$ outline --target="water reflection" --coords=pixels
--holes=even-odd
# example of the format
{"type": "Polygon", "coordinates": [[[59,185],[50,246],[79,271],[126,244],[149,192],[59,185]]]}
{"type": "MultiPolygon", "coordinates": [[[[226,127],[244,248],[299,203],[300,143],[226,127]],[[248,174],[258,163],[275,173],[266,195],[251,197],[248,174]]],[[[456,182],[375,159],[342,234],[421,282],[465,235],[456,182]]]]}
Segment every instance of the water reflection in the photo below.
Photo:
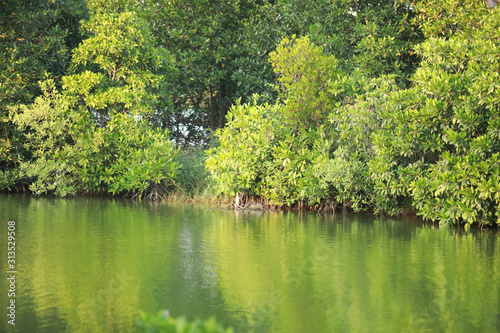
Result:
{"type": "MultiPolygon", "coordinates": [[[[415,221],[375,219],[369,215],[249,212],[238,212],[179,205],[173,206],[116,200],[35,198],[16,196],[0,196],[0,217],[1,221],[16,220],[18,228],[16,255],[19,259],[17,324],[14,330],[4,321],[0,326],[4,330],[26,332],[136,332],[133,322],[139,310],[154,312],[167,308],[175,316],[202,317],[217,316],[223,324],[231,325],[241,332],[421,332],[425,331],[494,332],[500,327],[500,250],[497,231],[465,233],[454,229],[432,227],[415,221]]],[[[6,258],[6,248],[1,246],[0,256],[6,258]]],[[[7,291],[7,284],[3,278],[0,287],[7,291]]]]}

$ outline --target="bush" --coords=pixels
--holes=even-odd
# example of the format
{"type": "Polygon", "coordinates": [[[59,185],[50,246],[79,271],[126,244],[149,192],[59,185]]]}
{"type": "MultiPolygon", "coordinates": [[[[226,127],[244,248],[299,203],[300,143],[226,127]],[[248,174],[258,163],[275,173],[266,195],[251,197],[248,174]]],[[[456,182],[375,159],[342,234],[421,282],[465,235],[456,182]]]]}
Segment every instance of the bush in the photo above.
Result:
{"type": "Polygon", "coordinates": [[[140,196],[146,193],[153,199],[161,197],[165,186],[173,183],[178,167],[177,157],[178,152],[168,139],[168,132],[152,129],[146,121],[137,119],[125,114],[116,114],[111,118],[106,127],[99,127],[73,110],[67,98],[56,91],[52,83],[48,81],[43,86],[45,95],[37,99],[31,107],[22,106],[12,119],[21,129],[30,129],[27,136],[28,145],[33,153],[33,159],[20,164],[20,172],[31,179],[30,190],[35,194],[54,194],[60,196],[73,195],[78,192],[124,194],[140,196]]]}
{"type": "Polygon", "coordinates": [[[336,100],[334,95],[326,88],[328,81],[341,75],[341,71],[337,67],[338,61],[332,56],[324,54],[322,48],[311,43],[308,37],[297,38],[293,35],[292,39],[284,38],[275,51],[270,53],[270,59],[277,77],[282,96],[285,101],[282,111],[287,125],[292,128],[303,129],[309,129],[319,126],[324,123],[330,113],[334,108],[336,100]]]}
{"type": "Polygon", "coordinates": [[[204,162],[206,156],[204,150],[200,147],[195,147],[191,148],[188,148],[181,151],[178,161],[180,166],[175,179],[176,185],[182,190],[184,194],[190,196],[203,194],[209,185],[208,173],[205,167],[204,162]]]}
{"type": "Polygon", "coordinates": [[[26,133],[26,147],[31,154],[30,158],[20,164],[20,170],[31,179],[30,190],[36,194],[55,194],[61,196],[72,195],[78,192],[122,194],[160,200],[165,194],[165,188],[173,183],[178,167],[178,152],[169,140],[169,132],[153,128],[149,122],[150,116],[158,105],[158,101],[165,90],[163,86],[167,74],[172,71],[170,64],[171,58],[166,50],[158,47],[155,40],[144,23],[132,13],[115,14],[97,14],[82,24],[83,30],[91,36],[76,48],[71,63],[72,74],[62,77],[62,90],[58,91],[55,82],[49,78],[40,84],[43,95],[37,98],[34,103],[28,106],[23,105],[12,110],[11,119],[18,129],[26,133]]]}
{"type": "Polygon", "coordinates": [[[255,105],[256,97],[253,104],[235,104],[227,114],[227,123],[225,127],[217,130],[215,135],[219,146],[207,150],[206,168],[211,174],[216,184],[215,189],[217,193],[222,193],[234,196],[238,193],[244,193],[250,196],[257,196],[261,195],[262,177],[266,172],[267,164],[271,158],[273,147],[278,144],[283,126],[279,105],[255,105]]]}
{"type": "Polygon", "coordinates": [[[146,333],[230,333],[234,332],[232,328],[225,329],[217,323],[215,316],[205,321],[203,321],[198,318],[189,323],[184,317],[174,318],[170,317],[168,311],[159,311],[156,315],[145,313],[141,313],[140,317],[137,321],[137,326],[141,328],[146,333]]]}
{"type": "Polygon", "coordinates": [[[379,187],[400,198],[411,198],[411,204],[423,218],[452,224],[459,223],[500,224],[499,166],[500,140],[500,96],[498,92],[500,63],[500,42],[497,37],[500,32],[500,15],[496,11],[486,17],[478,30],[476,22],[472,28],[456,34],[449,38],[430,38],[418,49],[424,61],[413,77],[413,88],[390,94],[390,103],[395,108],[383,114],[385,122],[380,131],[374,135],[376,157],[370,167],[379,187]]]}
{"type": "Polygon", "coordinates": [[[281,206],[325,204],[329,200],[332,189],[332,179],[325,170],[329,166],[333,142],[328,136],[331,131],[327,126],[321,126],[314,131],[301,130],[297,132],[284,125],[281,105],[264,105],[247,104],[234,106],[228,114],[228,120],[226,126],[215,133],[220,145],[207,151],[206,167],[215,181],[217,193],[233,196],[254,197],[261,198],[271,205],[281,206]]]}
{"type": "Polygon", "coordinates": [[[324,55],[321,49],[311,44],[307,38],[285,40],[271,57],[277,72],[281,74],[280,81],[285,99],[284,105],[252,104],[235,106],[228,115],[226,126],[215,134],[221,145],[208,151],[207,167],[218,184],[218,192],[233,196],[239,193],[249,196],[257,196],[276,206],[339,205],[359,210],[367,209],[375,200],[372,182],[369,178],[368,163],[373,157],[371,135],[379,128],[381,121],[375,109],[387,99],[386,91],[394,88],[395,77],[385,77],[369,80],[362,76],[356,77],[344,74],[337,69],[335,58],[324,55]],[[302,58],[297,64],[298,55],[307,53],[310,57],[302,58]]]}

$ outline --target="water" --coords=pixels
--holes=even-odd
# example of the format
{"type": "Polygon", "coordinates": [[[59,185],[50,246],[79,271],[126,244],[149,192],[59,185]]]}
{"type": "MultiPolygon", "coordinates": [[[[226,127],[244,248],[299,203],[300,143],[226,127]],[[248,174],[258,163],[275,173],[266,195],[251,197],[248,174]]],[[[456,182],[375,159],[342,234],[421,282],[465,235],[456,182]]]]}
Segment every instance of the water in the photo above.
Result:
{"type": "Polygon", "coordinates": [[[3,272],[7,270],[6,232],[8,220],[16,220],[16,328],[7,323],[8,287],[6,277],[0,284],[1,318],[0,331],[17,332],[137,332],[134,322],[141,310],[155,313],[161,309],[168,309],[172,315],[205,318],[215,315],[223,325],[232,326],[240,332],[500,332],[500,237],[497,231],[465,233],[453,228],[437,228],[411,220],[376,219],[369,215],[340,214],[239,212],[186,205],[153,204],[119,200],[38,198],[1,195],[0,201],[0,245],[0,260],[3,272]]]}

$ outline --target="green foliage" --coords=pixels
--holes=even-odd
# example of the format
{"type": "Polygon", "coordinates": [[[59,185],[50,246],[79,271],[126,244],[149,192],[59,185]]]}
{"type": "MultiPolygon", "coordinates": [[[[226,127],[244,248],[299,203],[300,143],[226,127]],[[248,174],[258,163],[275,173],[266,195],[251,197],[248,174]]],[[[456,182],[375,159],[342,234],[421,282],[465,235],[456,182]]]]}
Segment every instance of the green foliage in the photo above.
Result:
{"type": "MultiPolygon", "coordinates": [[[[43,79],[46,73],[50,73],[54,75],[63,75],[66,71],[69,64],[70,52],[81,40],[78,21],[86,15],[85,5],[83,1],[56,1],[37,0],[23,1],[13,0],[0,2],[0,154],[0,170],[4,175],[17,173],[9,170],[14,167],[24,158],[30,158],[30,152],[24,149],[23,144],[25,139],[23,133],[17,130],[15,126],[9,119],[9,108],[20,103],[32,103],[35,97],[41,93],[37,82],[43,79]]],[[[0,190],[15,184],[14,177],[8,181],[0,183],[0,190]]]]}
{"type": "Polygon", "coordinates": [[[372,136],[380,129],[383,119],[380,113],[384,107],[391,108],[388,104],[388,98],[387,91],[397,88],[395,76],[384,76],[374,79],[368,79],[349,77],[339,82],[332,81],[329,86],[331,90],[337,91],[342,86],[342,92],[345,96],[343,105],[338,107],[336,111],[330,115],[330,121],[334,124],[335,150],[328,161],[321,170],[324,178],[334,186],[332,196],[336,202],[356,210],[362,210],[377,204],[379,200],[374,185],[377,174],[371,175],[368,167],[374,156],[372,136]]]}
{"type": "Polygon", "coordinates": [[[133,11],[146,20],[154,35],[161,46],[167,49],[174,58],[177,71],[169,80],[168,98],[174,105],[165,102],[159,109],[156,120],[161,127],[170,129],[174,140],[185,147],[207,143],[210,129],[214,130],[224,124],[225,116],[231,105],[238,98],[245,98],[256,92],[261,92],[266,83],[272,82],[270,67],[262,69],[258,65],[268,60],[266,51],[251,48],[255,43],[252,38],[258,38],[247,32],[247,22],[254,14],[263,1],[233,0],[212,1],[204,0],[174,1],[159,1],[153,5],[143,2],[133,2],[118,0],[107,2],[91,0],[90,7],[97,12],[133,11]],[[253,55],[260,54],[260,61],[253,55]]]}
{"type": "Polygon", "coordinates": [[[275,52],[270,53],[270,60],[277,75],[281,90],[282,97],[286,99],[283,113],[289,126],[300,126],[306,128],[313,126],[319,126],[334,109],[336,100],[326,87],[327,82],[338,77],[342,74],[337,68],[337,60],[332,56],[328,56],[323,53],[322,48],[312,44],[307,36],[297,39],[293,35],[291,40],[284,38],[275,52]]]}
{"type": "Polygon", "coordinates": [[[498,159],[499,149],[499,125],[498,118],[500,101],[497,88],[499,81],[497,73],[500,68],[498,57],[499,47],[497,36],[500,30],[500,16],[494,12],[484,19],[480,29],[469,32],[460,32],[448,38],[430,38],[418,48],[423,58],[422,65],[413,77],[414,86],[410,89],[392,94],[391,99],[396,107],[382,116],[386,119],[382,130],[374,137],[377,156],[372,166],[375,175],[387,172],[386,178],[379,176],[379,186],[396,191],[392,195],[413,199],[412,204],[424,218],[440,221],[444,223],[490,224],[499,223],[499,198],[497,194],[499,167],[498,159]]]}
{"type": "Polygon", "coordinates": [[[58,92],[52,79],[41,83],[43,95],[37,98],[34,104],[13,110],[12,119],[19,129],[26,132],[27,147],[34,157],[21,163],[21,170],[33,180],[30,189],[34,194],[51,193],[62,196],[74,194],[78,192],[128,194],[141,197],[146,192],[151,199],[163,197],[165,186],[172,184],[178,167],[176,160],[178,152],[168,140],[168,131],[152,128],[147,117],[153,112],[156,99],[155,91],[161,83],[162,77],[156,73],[168,60],[166,51],[156,47],[154,40],[130,12],[117,15],[106,14],[96,16],[83,26],[94,34],[77,48],[72,63],[73,71],[82,70],[77,73],[63,77],[63,90],[58,92]]]}
{"type": "Polygon", "coordinates": [[[204,161],[206,156],[202,148],[197,147],[190,149],[186,149],[182,151],[178,161],[181,166],[177,173],[176,180],[176,184],[186,195],[196,195],[203,194],[202,192],[206,190],[209,185],[208,173],[205,167],[204,161]]]}
{"type": "Polygon", "coordinates": [[[422,35],[419,31],[417,22],[412,21],[415,15],[414,2],[400,0],[383,2],[370,0],[344,1],[314,0],[310,1],[292,0],[278,0],[265,8],[266,12],[262,14],[267,20],[272,22],[268,28],[273,31],[277,30],[284,36],[289,37],[295,34],[300,37],[307,35],[317,45],[322,45],[326,54],[332,55],[338,60],[340,68],[349,73],[357,72],[369,77],[375,77],[386,74],[395,74],[402,80],[412,73],[418,60],[412,51],[414,46],[422,40],[422,35]]]}
{"type": "Polygon", "coordinates": [[[65,195],[81,192],[161,196],[177,175],[180,187],[193,194],[212,181],[216,193],[259,197],[272,205],[305,205],[333,203],[358,210],[371,208],[378,213],[396,214],[409,207],[425,218],[446,223],[500,224],[499,174],[500,102],[498,74],[500,21],[498,11],[489,11],[482,2],[461,3],[454,1],[361,1],[294,0],[260,1],[235,0],[213,1],[204,0],[143,2],[89,0],[91,18],[81,23],[81,34],[87,37],[81,44],[78,19],[87,15],[84,3],[9,2],[0,4],[0,53],[6,61],[0,63],[0,188],[14,188],[29,181],[32,192],[65,195]],[[187,146],[208,143],[208,128],[214,130],[218,146],[209,149],[205,165],[210,177],[203,171],[201,151],[193,151],[181,158],[186,167],[179,173],[179,151],[167,140],[171,132],[177,143],[187,146]],[[33,83],[43,79],[39,87],[33,83]]]}
{"type": "Polygon", "coordinates": [[[32,159],[28,161],[22,161],[19,168],[20,172],[28,178],[34,179],[30,186],[30,190],[37,194],[52,192],[63,196],[74,193],[75,189],[69,175],[71,168],[65,161],[57,161],[56,155],[63,149],[69,139],[68,135],[75,115],[70,112],[70,102],[58,93],[53,80],[49,79],[41,83],[43,95],[36,98],[35,102],[29,106],[22,105],[17,112],[12,114],[12,120],[18,129],[26,133],[26,141],[25,146],[32,155],[32,159]]]}
{"type": "Polygon", "coordinates": [[[374,157],[371,136],[380,126],[381,119],[376,109],[387,100],[387,89],[397,89],[394,76],[377,79],[350,76],[337,69],[335,58],[326,55],[305,37],[291,41],[285,39],[275,52],[270,55],[278,73],[283,73],[278,79],[283,88],[282,95],[285,99],[285,105],[238,105],[229,113],[227,125],[215,134],[221,145],[208,151],[207,167],[216,181],[220,193],[231,195],[242,193],[251,196],[257,196],[276,205],[310,205],[332,203],[357,210],[365,209],[376,201],[372,180],[369,173],[368,162],[374,157]]]}
{"type": "Polygon", "coordinates": [[[122,193],[134,193],[139,196],[148,191],[153,191],[152,195],[163,195],[155,192],[161,191],[162,187],[172,184],[179,166],[177,162],[178,152],[168,140],[168,131],[154,130],[144,121],[135,119],[127,115],[117,114],[110,121],[105,128],[93,128],[91,133],[75,132],[75,145],[72,146],[67,158],[72,154],[78,157],[77,166],[78,164],[77,175],[86,191],[107,190],[113,194],[122,193]]]}
{"type": "Polygon", "coordinates": [[[237,104],[227,113],[227,125],[223,128],[217,130],[216,135],[218,147],[207,150],[208,157],[206,161],[207,170],[211,173],[216,182],[216,192],[232,195],[241,192],[245,192],[249,195],[259,195],[259,184],[265,167],[264,163],[267,161],[273,147],[280,138],[275,138],[282,126],[280,106],[264,104],[258,105],[237,104]]]}
{"type": "Polygon", "coordinates": [[[220,145],[207,151],[206,167],[215,181],[217,192],[233,196],[237,194],[260,197],[270,204],[280,206],[324,204],[329,198],[333,179],[325,170],[330,162],[330,152],[332,148],[332,140],[326,136],[326,127],[322,126],[313,132],[300,131],[296,132],[285,126],[284,117],[282,113],[283,106],[265,104],[259,105],[253,104],[235,105],[229,113],[227,125],[215,133],[220,145]]]}
{"type": "Polygon", "coordinates": [[[191,133],[205,141],[208,129],[214,130],[224,124],[226,113],[237,98],[246,98],[248,93],[260,92],[265,83],[260,75],[260,69],[251,68],[258,73],[250,74],[256,82],[251,83],[252,87],[242,91],[242,82],[247,82],[248,70],[242,73],[242,62],[249,59],[256,50],[249,51],[248,41],[245,37],[245,21],[252,16],[260,1],[236,0],[211,1],[205,0],[190,0],[188,1],[172,1],[164,5],[156,16],[158,38],[169,50],[175,58],[178,71],[173,83],[171,91],[174,108],[168,116],[167,127],[175,129],[175,138],[186,136],[173,125],[181,124],[192,128],[191,133]],[[194,110],[189,117],[182,117],[188,110],[194,110]],[[248,91],[256,88],[258,91],[248,91]]]}
{"type": "Polygon", "coordinates": [[[72,108],[71,99],[57,92],[50,80],[43,84],[44,96],[38,98],[32,106],[22,106],[19,113],[14,115],[13,120],[21,129],[29,128],[27,147],[34,153],[34,160],[21,163],[20,168],[26,176],[34,179],[29,189],[36,194],[53,193],[60,196],[71,195],[78,191],[91,192],[131,193],[139,195],[149,190],[157,190],[159,185],[167,185],[173,181],[178,165],[176,161],[177,152],[168,140],[168,132],[153,129],[143,120],[138,120],[125,114],[115,114],[105,127],[100,127],[72,108]]]}
{"type": "Polygon", "coordinates": [[[397,89],[394,76],[375,79],[351,76],[338,69],[335,58],[324,54],[321,48],[311,43],[307,37],[298,39],[285,40],[271,56],[276,72],[283,74],[279,77],[285,105],[239,105],[232,110],[225,128],[218,131],[216,135],[220,143],[219,147],[212,149],[208,152],[207,167],[217,182],[219,192],[231,195],[242,193],[252,196],[258,196],[277,205],[310,205],[331,203],[360,210],[370,207],[377,199],[367,163],[373,158],[372,135],[380,127],[381,119],[376,109],[387,101],[387,90],[397,89]]]}
{"type": "MultiPolygon", "coordinates": [[[[415,1],[397,0],[380,3],[380,1],[357,1],[351,12],[355,15],[349,19],[353,21],[348,28],[345,22],[343,28],[351,31],[342,46],[342,58],[345,66],[350,73],[360,72],[369,77],[374,78],[384,75],[396,75],[398,82],[406,83],[407,77],[413,73],[419,60],[414,54],[414,46],[423,40],[422,35],[417,26],[412,20],[415,15],[415,1]]],[[[327,46],[332,49],[333,54],[336,54],[335,48],[341,39],[345,39],[342,30],[338,30],[331,43],[327,39],[327,46]]],[[[345,4],[343,9],[348,11],[345,4]]]]}
{"type": "Polygon", "coordinates": [[[320,127],[317,132],[303,133],[292,133],[288,130],[284,130],[282,136],[272,151],[272,160],[265,164],[267,168],[263,183],[263,189],[262,194],[266,199],[270,199],[272,203],[289,206],[296,204],[300,206],[320,204],[323,201],[328,199],[329,184],[318,170],[323,166],[329,155],[329,151],[331,147],[331,142],[325,135],[323,127],[320,127]]]}
{"type": "MultiPolygon", "coordinates": [[[[271,106],[239,106],[228,120],[226,128],[217,133],[221,146],[208,152],[207,167],[218,182],[220,192],[232,195],[241,192],[262,197],[280,205],[288,205],[329,201],[358,210],[372,207],[378,213],[396,214],[407,208],[412,208],[425,218],[445,223],[490,224],[499,223],[499,199],[498,192],[499,162],[498,80],[498,51],[499,16],[495,12],[486,17],[483,10],[472,13],[467,5],[459,10],[457,19],[463,28],[453,31],[443,31],[446,38],[431,37],[415,49],[422,58],[422,64],[411,78],[411,88],[401,86],[400,71],[390,70],[394,75],[373,77],[374,72],[359,70],[351,73],[340,71],[338,60],[326,54],[306,37],[285,39],[271,55],[285,105],[275,109],[271,120],[261,112],[271,106]]],[[[433,19],[425,16],[434,10],[431,3],[420,13],[419,20],[427,19],[424,29],[438,29],[433,19]]],[[[384,60],[374,57],[374,66],[384,65],[384,60]]],[[[360,67],[355,54],[349,64],[360,67]]]]}
{"type": "Polygon", "coordinates": [[[19,169],[15,168],[16,169],[10,169],[0,170],[0,189],[5,189],[11,191],[18,187],[19,184],[22,183],[22,175],[19,169]]]}
{"type": "Polygon", "coordinates": [[[470,32],[474,30],[479,29],[483,26],[484,21],[491,12],[483,1],[469,1],[459,2],[451,0],[444,0],[440,1],[430,0],[421,0],[415,3],[418,15],[415,18],[415,24],[420,25],[426,38],[437,37],[449,38],[457,33],[461,33],[470,32]]]}
{"type": "Polygon", "coordinates": [[[198,318],[189,323],[184,317],[174,318],[170,317],[167,311],[159,311],[156,315],[145,313],[141,313],[140,317],[137,321],[137,325],[146,333],[231,333],[235,331],[231,328],[225,329],[216,321],[215,316],[205,321],[203,321],[198,318]]]}
{"type": "Polygon", "coordinates": [[[81,28],[91,36],[75,49],[72,61],[72,68],[75,74],[63,78],[63,85],[66,91],[81,98],[86,108],[91,108],[99,124],[104,125],[113,112],[127,112],[133,115],[139,115],[146,117],[156,110],[160,94],[165,94],[166,86],[165,80],[173,70],[172,65],[173,59],[165,49],[158,46],[155,39],[147,28],[147,24],[130,11],[119,15],[113,14],[104,14],[94,15],[90,20],[83,23],[81,28]]]}
{"type": "Polygon", "coordinates": [[[174,106],[166,103],[159,108],[155,120],[161,127],[169,128],[175,141],[185,146],[208,143],[208,129],[214,130],[224,125],[228,109],[238,98],[245,104],[254,93],[271,98],[277,97],[273,85],[276,80],[267,56],[276,49],[283,37],[289,38],[293,35],[300,37],[308,36],[317,45],[322,45],[327,55],[333,55],[338,61],[338,66],[347,72],[372,77],[384,74],[397,74],[400,81],[405,81],[407,76],[412,73],[418,60],[413,53],[413,45],[421,41],[422,37],[412,20],[415,14],[414,4],[403,0],[385,2],[366,0],[353,2],[318,0],[304,2],[299,0],[259,1],[237,0],[211,1],[205,0],[171,1],[162,0],[153,4],[120,0],[107,1],[93,0],[88,3],[93,13],[132,11],[145,20],[161,46],[166,47],[175,58],[175,65],[178,70],[170,80],[169,97],[174,106]]]}

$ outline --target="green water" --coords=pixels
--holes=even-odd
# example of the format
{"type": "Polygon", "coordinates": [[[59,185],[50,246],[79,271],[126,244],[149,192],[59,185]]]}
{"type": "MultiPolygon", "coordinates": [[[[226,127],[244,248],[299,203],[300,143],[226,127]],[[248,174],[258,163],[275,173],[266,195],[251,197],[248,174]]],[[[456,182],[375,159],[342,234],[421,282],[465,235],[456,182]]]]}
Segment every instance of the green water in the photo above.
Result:
{"type": "Polygon", "coordinates": [[[134,320],[140,310],[152,312],[167,308],[172,315],[205,318],[215,315],[222,324],[232,326],[240,332],[500,332],[500,236],[497,231],[467,233],[448,228],[437,228],[414,221],[375,219],[368,215],[239,212],[186,205],[153,204],[119,200],[38,198],[2,195],[0,201],[0,256],[3,272],[7,271],[7,221],[16,220],[16,328],[7,323],[8,285],[5,277],[0,284],[1,316],[0,330],[11,332],[135,332],[134,320]]]}

